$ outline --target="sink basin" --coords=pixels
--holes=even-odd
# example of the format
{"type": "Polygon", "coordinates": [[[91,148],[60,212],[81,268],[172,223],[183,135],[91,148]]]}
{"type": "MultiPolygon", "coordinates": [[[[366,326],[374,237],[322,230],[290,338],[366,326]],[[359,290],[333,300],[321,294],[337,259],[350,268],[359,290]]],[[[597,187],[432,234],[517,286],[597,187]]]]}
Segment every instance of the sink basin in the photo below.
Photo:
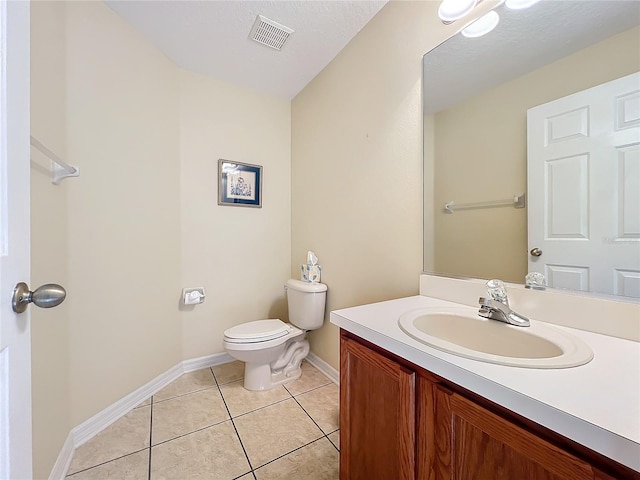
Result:
{"type": "Polygon", "coordinates": [[[401,315],[398,321],[400,328],[407,334],[416,340],[434,348],[456,355],[480,361],[504,365],[533,368],[566,368],[587,364],[593,357],[593,352],[582,340],[560,329],[545,323],[532,320],[530,327],[519,327],[478,316],[474,309],[462,307],[435,307],[409,311],[401,315]]]}

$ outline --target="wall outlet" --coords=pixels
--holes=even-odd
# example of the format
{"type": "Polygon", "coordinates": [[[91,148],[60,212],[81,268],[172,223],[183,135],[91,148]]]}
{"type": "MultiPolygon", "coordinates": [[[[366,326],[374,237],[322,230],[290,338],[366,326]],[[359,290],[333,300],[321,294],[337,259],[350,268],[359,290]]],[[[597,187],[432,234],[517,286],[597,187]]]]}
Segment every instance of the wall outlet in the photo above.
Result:
{"type": "Polygon", "coordinates": [[[196,287],[192,288],[182,288],[182,300],[185,305],[194,305],[203,303],[205,300],[205,296],[206,296],[204,287],[196,287]]]}

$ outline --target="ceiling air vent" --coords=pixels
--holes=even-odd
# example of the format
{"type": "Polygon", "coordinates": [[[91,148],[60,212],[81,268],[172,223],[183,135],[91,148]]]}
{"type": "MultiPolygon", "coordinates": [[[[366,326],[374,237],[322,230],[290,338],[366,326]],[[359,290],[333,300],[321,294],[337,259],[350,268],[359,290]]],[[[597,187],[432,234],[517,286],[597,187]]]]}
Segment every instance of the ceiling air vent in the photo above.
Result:
{"type": "Polygon", "coordinates": [[[294,30],[284,26],[261,15],[258,15],[250,33],[249,38],[257,42],[277,50],[281,50],[289,37],[294,30]]]}

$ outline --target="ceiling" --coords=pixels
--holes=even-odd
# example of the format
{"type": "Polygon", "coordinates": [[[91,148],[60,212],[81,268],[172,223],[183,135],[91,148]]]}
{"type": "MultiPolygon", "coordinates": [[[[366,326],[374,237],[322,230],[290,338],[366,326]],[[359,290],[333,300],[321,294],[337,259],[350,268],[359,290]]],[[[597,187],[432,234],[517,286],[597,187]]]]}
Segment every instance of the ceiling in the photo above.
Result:
{"type": "Polygon", "coordinates": [[[106,0],[105,4],[137,30],[181,68],[269,94],[289,99],[296,96],[347,44],[389,0],[363,0],[227,1],[190,1],[106,0]],[[249,39],[250,32],[258,14],[294,30],[281,50],[276,50],[249,39]]]}

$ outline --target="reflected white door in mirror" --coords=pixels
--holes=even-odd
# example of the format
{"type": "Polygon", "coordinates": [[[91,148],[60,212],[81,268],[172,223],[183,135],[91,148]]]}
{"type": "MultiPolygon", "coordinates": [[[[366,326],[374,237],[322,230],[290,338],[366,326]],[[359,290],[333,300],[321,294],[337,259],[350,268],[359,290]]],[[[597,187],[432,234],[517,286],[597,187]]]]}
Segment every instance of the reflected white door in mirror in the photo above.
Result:
{"type": "Polygon", "coordinates": [[[640,73],[635,73],[530,109],[527,113],[528,217],[529,252],[539,249],[540,255],[529,254],[528,272],[540,272],[546,275],[549,287],[586,291],[593,291],[640,299],[640,73]]]}

